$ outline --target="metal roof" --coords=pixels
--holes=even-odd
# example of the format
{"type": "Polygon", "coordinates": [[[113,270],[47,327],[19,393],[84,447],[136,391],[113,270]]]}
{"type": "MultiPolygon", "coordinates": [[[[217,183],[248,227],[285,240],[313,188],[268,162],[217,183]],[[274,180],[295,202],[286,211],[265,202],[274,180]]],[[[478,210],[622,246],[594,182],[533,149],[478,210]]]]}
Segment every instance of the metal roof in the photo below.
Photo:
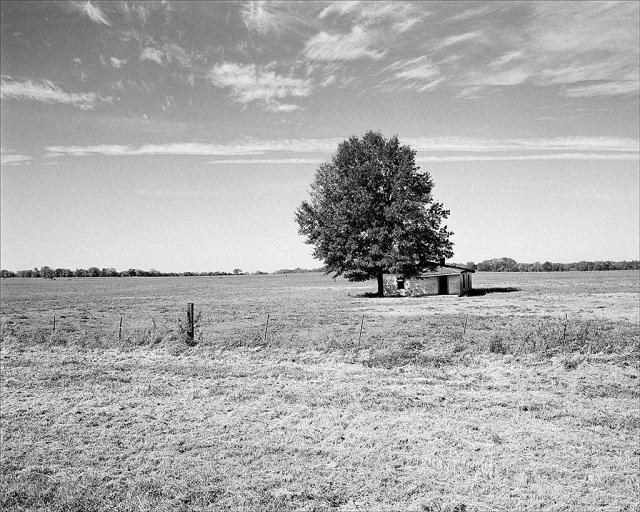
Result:
{"type": "Polygon", "coordinates": [[[441,266],[439,262],[427,262],[430,264],[434,266],[434,267],[443,268],[447,268],[459,270],[463,272],[475,273],[475,270],[464,267],[454,265],[446,264],[442,265],[441,266]]]}
{"type": "Polygon", "coordinates": [[[458,276],[459,276],[463,273],[424,273],[409,279],[423,279],[437,277],[458,276]]]}

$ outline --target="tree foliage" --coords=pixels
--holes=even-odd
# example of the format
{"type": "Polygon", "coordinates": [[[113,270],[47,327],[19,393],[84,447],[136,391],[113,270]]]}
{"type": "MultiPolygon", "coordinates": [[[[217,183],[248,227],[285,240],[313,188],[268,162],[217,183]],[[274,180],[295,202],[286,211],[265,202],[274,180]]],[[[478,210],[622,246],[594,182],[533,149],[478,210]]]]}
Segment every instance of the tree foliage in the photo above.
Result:
{"type": "Polygon", "coordinates": [[[344,276],[351,281],[378,279],[378,295],[382,294],[382,273],[396,273],[410,278],[429,268],[431,261],[452,256],[452,243],[448,240],[452,233],[441,223],[450,213],[432,198],[433,182],[428,172],[420,173],[415,163],[415,151],[406,145],[400,145],[397,136],[386,139],[378,132],[369,131],[361,139],[353,136],[340,144],[330,163],[321,164],[311,185],[310,200],[302,203],[295,213],[300,235],[306,236],[306,242],[315,246],[313,255],[324,262],[326,272],[344,276]]]}

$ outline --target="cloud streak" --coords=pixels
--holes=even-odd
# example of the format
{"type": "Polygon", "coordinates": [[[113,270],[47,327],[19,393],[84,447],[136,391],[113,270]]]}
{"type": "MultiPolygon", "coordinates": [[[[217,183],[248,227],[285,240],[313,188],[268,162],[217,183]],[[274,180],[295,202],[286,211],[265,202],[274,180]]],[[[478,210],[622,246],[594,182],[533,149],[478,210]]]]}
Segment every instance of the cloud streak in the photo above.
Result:
{"type": "MultiPolygon", "coordinates": [[[[511,26],[499,32],[494,27],[477,22],[482,27],[481,52],[475,47],[467,47],[463,55],[470,64],[464,74],[458,74],[457,81],[460,86],[486,88],[532,84],[540,87],[559,86],[558,94],[571,97],[620,96],[638,94],[638,20],[639,10],[637,2],[533,2],[526,5],[526,16],[521,12],[514,18],[514,10],[520,10],[525,4],[497,4],[492,13],[495,20],[510,21],[511,26]],[[487,65],[477,66],[477,57],[489,53],[503,53],[487,65]]],[[[456,36],[452,36],[442,43],[454,41],[456,36]]]]}
{"type": "Polygon", "coordinates": [[[151,47],[150,46],[144,48],[141,52],[139,58],[142,61],[148,61],[155,62],[163,67],[165,64],[164,59],[165,55],[164,52],[157,48],[151,47]]]}
{"type": "Polygon", "coordinates": [[[126,59],[119,59],[115,57],[110,57],[110,63],[112,67],[117,68],[121,68],[125,65],[127,64],[128,60],[126,59]]]}
{"type": "Polygon", "coordinates": [[[574,97],[612,96],[621,95],[638,95],[639,90],[639,85],[638,81],[633,81],[621,81],[575,86],[568,86],[563,88],[562,92],[565,96],[574,97]]]}
{"type": "Polygon", "coordinates": [[[92,4],[90,1],[84,2],[73,1],[75,2],[70,2],[71,9],[76,12],[80,13],[95,23],[110,26],[111,23],[99,6],[92,4]]]}
{"type": "Polygon", "coordinates": [[[457,151],[480,152],[525,151],[587,151],[636,152],[640,151],[638,140],[627,138],[605,137],[568,137],[546,138],[528,138],[490,139],[455,137],[435,137],[431,138],[409,138],[401,139],[401,143],[409,145],[418,151],[457,151]]]}
{"type": "Polygon", "coordinates": [[[436,49],[442,49],[465,42],[472,41],[481,37],[479,32],[469,32],[467,33],[459,34],[448,37],[436,44],[436,49]]]}
{"type": "Polygon", "coordinates": [[[0,98],[4,100],[25,100],[34,101],[47,104],[61,104],[70,105],[85,110],[93,110],[98,103],[103,102],[110,102],[111,98],[106,98],[92,92],[82,93],[67,92],[63,90],[50,81],[44,80],[38,82],[30,80],[22,81],[10,81],[2,79],[0,87],[0,98]]]}
{"type": "Polygon", "coordinates": [[[213,165],[226,164],[319,164],[327,160],[326,159],[318,158],[280,158],[276,159],[230,159],[212,160],[205,163],[213,165]]]}
{"type": "Polygon", "coordinates": [[[440,76],[440,69],[426,56],[416,58],[400,60],[392,64],[383,70],[383,72],[393,71],[393,75],[382,81],[376,88],[389,92],[395,92],[409,90],[420,92],[426,92],[437,88],[440,84],[444,82],[444,78],[440,76]]]}
{"type": "Polygon", "coordinates": [[[351,61],[365,58],[376,60],[382,58],[386,53],[382,50],[373,49],[375,38],[372,32],[359,25],[352,26],[351,32],[346,34],[332,34],[323,31],[313,37],[306,42],[303,53],[305,57],[312,60],[325,61],[351,61]]]}
{"type": "Polygon", "coordinates": [[[304,153],[333,151],[341,140],[335,139],[291,139],[289,140],[271,140],[238,142],[226,144],[186,143],[152,144],[135,147],[130,145],[61,146],[50,146],[46,148],[50,156],[90,156],[94,155],[113,156],[177,155],[210,156],[232,156],[255,155],[276,151],[304,153]]]}
{"type": "Polygon", "coordinates": [[[257,32],[261,34],[265,34],[271,31],[278,31],[278,18],[276,14],[272,13],[269,9],[269,4],[264,1],[250,1],[244,5],[241,11],[241,16],[246,27],[250,30],[257,32]]]}
{"type": "MultiPolygon", "coordinates": [[[[607,137],[581,137],[522,139],[492,139],[445,137],[431,138],[408,138],[400,140],[401,144],[407,144],[418,152],[420,161],[449,161],[510,159],[514,160],[531,159],[609,159],[636,160],[640,151],[637,139],[607,137]]],[[[151,144],[139,146],[125,145],[65,146],[50,146],[46,148],[51,157],[71,156],[76,157],[97,155],[110,156],[181,155],[204,156],[256,156],[277,153],[295,154],[296,156],[284,158],[279,155],[272,158],[262,158],[247,160],[216,160],[208,163],[290,163],[292,158],[296,159],[295,163],[316,163],[319,156],[312,158],[297,156],[311,153],[331,155],[343,138],[325,139],[286,139],[242,141],[225,144],[199,143],[185,143],[151,144]]]]}
{"type": "Polygon", "coordinates": [[[356,8],[360,3],[359,1],[333,1],[319,13],[318,17],[322,19],[334,15],[341,16],[350,11],[356,8]]]}
{"type": "Polygon", "coordinates": [[[549,154],[506,155],[479,155],[427,156],[420,156],[416,157],[416,163],[443,162],[466,162],[489,161],[513,161],[536,160],[608,160],[631,161],[638,161],[640,157],[639,153],[551,153],[549,154]]]}
{"type": "Polygon", "coordinates": [[[251,64],[247,65],[229,62],[214,65],[208,76],[211,83],[216,87],[228,89],[231,99],[235,102],[245,104],[256,102],[263,106],[265,110],[275,112],[289,112],[300,109],[298,105],[287,103],[281,103],[281,100],[293,97],[298,98],[309,96],[312,91],[312,83],[310,79],[303,79],[290,76],[279,75],[272,70],[273,64],[264,68],[251,64]]]}
{"type": "Polygon", "coordinates": [[[31,156],[19,154],[15,154],[11,151],[7,151],[3,147],[0,153],[0,165],[5,167],[9,166],[13,166],[30,165],[32,160],[31,156]]]}

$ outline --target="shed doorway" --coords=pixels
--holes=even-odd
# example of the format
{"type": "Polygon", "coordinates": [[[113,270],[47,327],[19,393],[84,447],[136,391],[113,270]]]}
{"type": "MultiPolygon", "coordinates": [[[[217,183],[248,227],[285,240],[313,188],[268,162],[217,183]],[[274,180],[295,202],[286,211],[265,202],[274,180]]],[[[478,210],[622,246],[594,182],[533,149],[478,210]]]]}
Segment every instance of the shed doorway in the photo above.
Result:
{"type": "Polygon", "coordinates": [[[438,294],[441,295],[447,295],[449,294],[448,281],[448,277],[446,276],[438,276],[438,294]]]}

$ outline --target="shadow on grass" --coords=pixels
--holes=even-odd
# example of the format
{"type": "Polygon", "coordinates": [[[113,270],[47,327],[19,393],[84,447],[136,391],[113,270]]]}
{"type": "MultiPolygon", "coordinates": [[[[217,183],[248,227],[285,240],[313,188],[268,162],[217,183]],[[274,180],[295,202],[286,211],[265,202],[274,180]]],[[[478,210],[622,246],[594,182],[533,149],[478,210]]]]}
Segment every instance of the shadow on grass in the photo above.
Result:
{"type": "MultiPolygon", "coordinates": [[[[440,294],[429,294],[403,295],[399,293],[386,294],[382,296],[377,294],[376,292],[366,292],[357,294],[349,295],[362,299],[400,299],[429,297],[430,296],[438,297],[440,294]]],[[[489,293],[500,293],[519,292],[521,289],[514,286],[491,286],[493,287],[481,288],[472,288],[468,295],[471,297],[481,297],[489,293]]]]}
{"type": "MultiPolygon", "coordinates": [[[[474,288],[470,291],[469,296],[483,296],[492,293],[505,293],[522,291],[521,289],[516,287],[488,287],[484,288],[474,288]]],[[[383,298],[387,299],[390,298],[423,298],[427,296],[440,296],[437,294],[426,294],[422,295],[418,294],[414,295],[407,295],[393,294],[381,296],[378,295],[374,292],[365,292],[367,293],[352,295],[353,297],[362,298],[372,298],[370,299],[383,298]]]]}
{"type": "Polygon", "coordinates": [[[474,288],[470,291],[469,296],[483,296],[487,294],[494,293],[502,293],[515,292],[520,291],[520,288],[514,287],[489,287],[485,288],[474,288]]]}

